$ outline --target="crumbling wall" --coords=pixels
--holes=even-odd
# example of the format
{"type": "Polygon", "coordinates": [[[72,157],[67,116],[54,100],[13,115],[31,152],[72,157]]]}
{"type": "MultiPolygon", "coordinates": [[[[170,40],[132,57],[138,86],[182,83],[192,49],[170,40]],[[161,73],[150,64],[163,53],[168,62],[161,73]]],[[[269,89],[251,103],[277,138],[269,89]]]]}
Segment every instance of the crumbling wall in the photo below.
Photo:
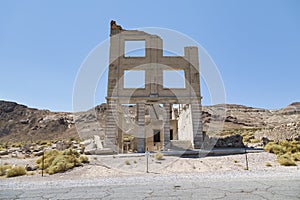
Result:
{"type": "Polygon", "coordinates": [[[190,106],[186,105],[183,109],[179,116],[178,123],[178,140],[184,140],[193,142],[193,134],[192,117],[191,110],[190,106]]]}

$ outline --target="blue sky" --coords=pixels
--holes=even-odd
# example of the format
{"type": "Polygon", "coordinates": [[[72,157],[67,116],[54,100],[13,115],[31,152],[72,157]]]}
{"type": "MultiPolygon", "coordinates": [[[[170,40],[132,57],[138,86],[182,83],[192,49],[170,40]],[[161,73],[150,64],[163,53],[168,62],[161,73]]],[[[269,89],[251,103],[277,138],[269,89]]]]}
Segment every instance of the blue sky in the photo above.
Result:
{"type": "MultiPolygon", "coordinates": [[[[77,72],[81,64],[90,51],[98,44],[109,37],[109,24],[111,19],[115,20],[125,28],[148,27],[159,27],[173,29],[191,37],[201,44],[208,52],[216,64],[223,78],[227,97],[227,103],[232,103],[274,109],[283,107],[295,101],[300,101],[300,94],[299,90],[300,82],[300,5],[299,1],[256,0],[242,1],[235,0],[191,1],[92,1],[66,0],[32,1],[1,0],[0,5],[0,99],[18,102],[33,107],[58,111],[71,111],[73,86],[77,72]]],[[[208,95],[203,88],[203,105],[209,104],[208,95]]],[[[97,97],[97,103],[101,103],[104,97],[97,97]]]]}

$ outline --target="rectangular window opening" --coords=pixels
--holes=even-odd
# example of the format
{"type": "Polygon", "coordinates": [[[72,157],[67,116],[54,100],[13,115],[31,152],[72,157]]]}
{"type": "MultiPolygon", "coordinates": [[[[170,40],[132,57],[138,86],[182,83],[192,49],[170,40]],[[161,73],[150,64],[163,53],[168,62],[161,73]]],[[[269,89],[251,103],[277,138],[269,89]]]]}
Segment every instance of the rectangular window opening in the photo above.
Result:
{"type": "Polygon", "coordinates": [[[153,134],[155,134],[153,136],[154,142],[160,142],[160,130],[153,130],[153,134]]]}
{"type": "Polygon", "coordinates": [[[124,70],[124,88],[145,88],[145,71],[143,70],[124,70]]]}
{"type": "Polygon", "coordinates": [[[185,77],[184,70],[163,70],[163,88],[185,88],[185,77]]]}
{"type": "Polygon", "coordinates": [[[130,40],[126,41],[125,42],[125,57],[145,57],[146,55],[146,45],[144,40],[130,40]]]}

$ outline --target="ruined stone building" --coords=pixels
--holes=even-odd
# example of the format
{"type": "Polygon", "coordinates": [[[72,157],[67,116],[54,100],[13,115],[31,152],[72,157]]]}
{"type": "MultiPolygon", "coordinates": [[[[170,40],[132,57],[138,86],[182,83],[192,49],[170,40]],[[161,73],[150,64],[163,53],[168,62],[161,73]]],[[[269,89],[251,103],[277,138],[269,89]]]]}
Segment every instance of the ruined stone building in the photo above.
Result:
{"type": "Polygon", "coordinates": [[[106,138],[105,145],[118,152],[122,152],[130,150],[140,152],[159,150],[166,150],[178,148],[201,148],[203,140],[201,113],[200,76],[199,71],[198,48],[192,46],[184,47],[184,56],[163,56],[163,41],[159,36],[136,30],[125,30],[114,21],[111,21],[110,34],[110,52],[107,94],[107,113],[105,131],[106,138]],[[176,72],[182,75],[183,83],[180,87],[176,86],[173,88],[166,85],[167,74],[176,72]],[[142,54],[130,56],[130,52],[126,52],[127,47],[131,42],[143,44],[142,54]],[[126,85],[128,80],[126,78],[129,73],[133,74],[133,79],[142,80],[141,84],[136,86],[126,85]]]}

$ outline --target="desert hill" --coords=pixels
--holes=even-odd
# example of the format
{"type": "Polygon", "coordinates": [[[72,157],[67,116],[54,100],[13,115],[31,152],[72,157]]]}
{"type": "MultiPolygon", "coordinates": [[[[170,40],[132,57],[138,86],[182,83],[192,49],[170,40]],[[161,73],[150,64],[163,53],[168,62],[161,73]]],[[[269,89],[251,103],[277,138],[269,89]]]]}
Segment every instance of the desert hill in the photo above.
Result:
{"type": "MultiPolygon", "coordinates": [[[[77,128],[83,137],[88,137],[97,134],[104,134],[104,125],[106,109],[106,104],[102,104],[86,112],[75,113],[59,112],[52,112],[48,110],[40,110],[32,108],[12,102],[4,101],[0,101],[0,142],[17,141],[32,141],[71,138],[78,138],[77,128]]],[[[282,109],[276,110],[270,110],[266,109],[249,107],[241,105],[228,104],[224,105],[208,106],[203,106],[203,113],[204,131],[209,131],[209,127],[213,126],[224,120],[224,125],[223,130],[224,134],[241,134],[250,133],[252,138],[258,138],[267,137],[271,139],[292,139],[299,138],[300,134],[300,102],[295,102],[282,109]],[[226,108],[226,112],[225,116],[219,116],[216,110],[220,108],[226,108]]]]}

